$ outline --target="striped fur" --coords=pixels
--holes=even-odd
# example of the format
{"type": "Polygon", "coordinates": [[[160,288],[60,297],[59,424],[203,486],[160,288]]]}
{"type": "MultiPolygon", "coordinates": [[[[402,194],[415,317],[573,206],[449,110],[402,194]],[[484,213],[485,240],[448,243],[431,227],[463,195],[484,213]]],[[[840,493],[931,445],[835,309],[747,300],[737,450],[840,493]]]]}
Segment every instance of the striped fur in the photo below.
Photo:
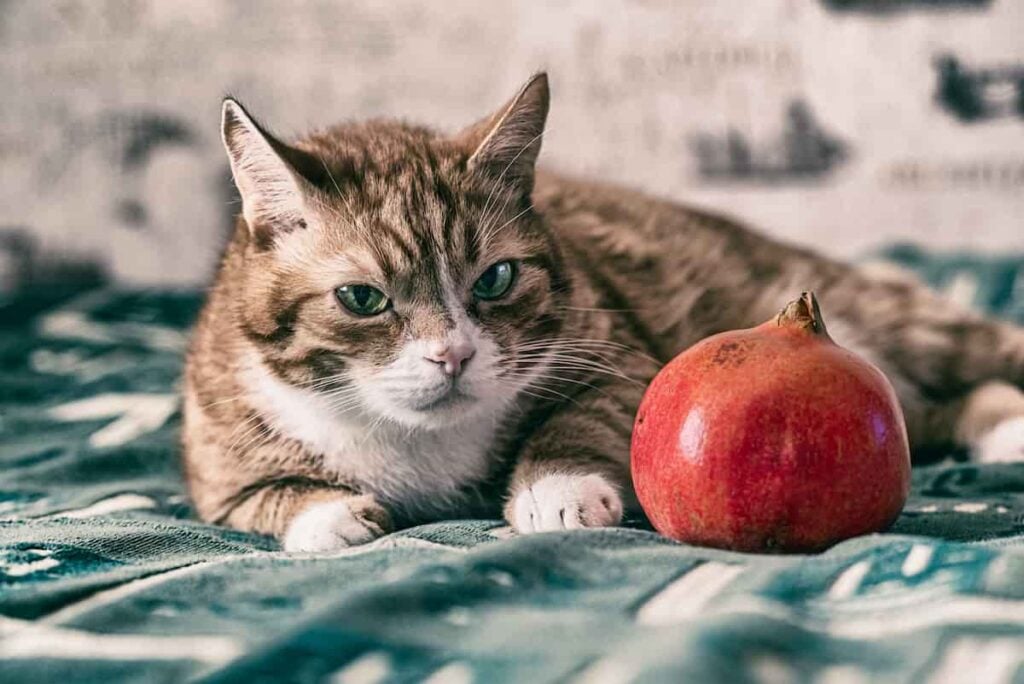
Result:
{"type": "MultiPolygon", "coordinates": [[[[187,367],[184,460],[193,500],[203,519],[284,537],[302,512],[337,501],[351,502],[346,528],[361,530],[359,540],[338,538],[338,546],[365,540],[365,531],[458,515],[490,515],[506,502],[506,514],[518,528],[536,528],[516,520],[517,499],[556,490],[553,513],[566,526],[615,523],[621,496],[631,505],[628,457],[631,423],[644,387],[663,362],[710,333],[759,324],[801,290],[816,289],[837,341],[867,356],[890,376],[902,399],[913,444],[920,451],[975,442],[1003,420],[1024,415],[1024,331],[967,312],[907,279],[881,279],[801,249],[778,244],[728,220],[628,190],[534,171],[548,105],[548,82],[541,74],[498,112],[452,137],[398,122],[376,121],[338,126],[287,145],[268,134],[235,102],[225,104],[225,139],[244,209],[195,332],[187,367]],[[477,349],[458,382],[449,387],[422,357],[425,344],[457,337],[477,349]],[[369,283],[392,297],[392,310],[363,319],[345,312],[334,296],[335,287],[369,283]],[[488,266],[504,259],[518,263],[517,281],[504,299],[480,302],[471,295],[472,284],[488,266]]],[[[522,515],[547,515],[531,501],[522,515]]]]}

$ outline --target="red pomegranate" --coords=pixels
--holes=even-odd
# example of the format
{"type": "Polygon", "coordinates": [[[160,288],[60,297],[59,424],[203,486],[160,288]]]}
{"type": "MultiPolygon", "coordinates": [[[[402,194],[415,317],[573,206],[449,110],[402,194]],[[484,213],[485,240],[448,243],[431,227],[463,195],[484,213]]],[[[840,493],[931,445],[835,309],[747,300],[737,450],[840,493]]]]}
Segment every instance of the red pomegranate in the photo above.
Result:
{"type": "Polygon", "coordinates": [[[639,408],[632,439],[632,476],[638,498],[654,527],[665,536],[690,543],[751,552],[812,552],[847,538],[886,529],[898,516],[909,492],[910,460],[905,422],[895,394],[885,375],[861,357],[835,344],[828,335],[813,293],[805,293],[773,319],[755,328],[726,332],[704,339],[672,360],[652,381],[639,408]]]}

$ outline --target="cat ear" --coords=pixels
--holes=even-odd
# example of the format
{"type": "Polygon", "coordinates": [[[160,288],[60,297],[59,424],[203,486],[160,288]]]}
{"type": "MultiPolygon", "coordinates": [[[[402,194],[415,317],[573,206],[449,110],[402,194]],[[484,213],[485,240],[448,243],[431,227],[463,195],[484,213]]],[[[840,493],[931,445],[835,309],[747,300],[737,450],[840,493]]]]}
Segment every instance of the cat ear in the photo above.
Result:
{"type": "Polygon", "coordinates": [[[496,178],[519,185],[527,195],[532,190],[535,164],[539,154],[549,107],[549,89],[547,74],[542,72],[533,77],[512,100],[496,113],[466,129],[459,137],[473,150],[468,162],[468,168],[480,170],[496,178]]]}
{"type": "Polygon", "coordinates": [[[313,188],[298,169],[310,166],[313,161],[307,154],[283,144],[257,124],[241,105],[233,99],[227,97],[222,104],[222,139],[228,155],[233,176],[242,199],[243,216],[257,242],[264,246],[269,245],[276,234],[302,228],[306,225],[306,210],[305,199],[313,188]]]}

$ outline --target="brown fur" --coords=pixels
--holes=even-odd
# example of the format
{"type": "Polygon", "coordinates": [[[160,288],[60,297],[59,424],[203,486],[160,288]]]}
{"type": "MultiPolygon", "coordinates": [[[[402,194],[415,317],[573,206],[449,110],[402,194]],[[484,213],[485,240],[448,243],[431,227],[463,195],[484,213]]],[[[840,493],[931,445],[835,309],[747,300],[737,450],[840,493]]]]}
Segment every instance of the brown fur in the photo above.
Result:
{"type": "MultiPolygon", "coordinates": [[[[1024,413],[1024,331],[963,311],[914,283],[873,278],[848,265],[775,242],[726,219],[618,187],[532,172],[547,108],[547,84],[543,76],[533,80],[512,104],[453,138],[393,121],[339,126],[286,147],[268,136],[280,156],[287,160],[317,217],[314,225],[287,208],[240,219],[196,330],[187,368],[184,444],[186,471],[195,506],[204,519],[280,536],[300,510],[320,500],[350,496],[360,517],[385,531],[392,515],[401,523],[466,513],[474,501],[498,503],[547,473],[602,473],[629,493],[628,457],[632,421],[644,387],[662,364],[707,334],[762,323],[802,290],[815,289],[836,341],[865,354],[891,377],[903,403],[915,449],[946,447],[975,437],[981,423],[1024,413]],[[363,486],[325,469],[323,456],[280,434],[240,378],[246,354],[257,354],[276,377],[294,386],[310,386],[350,369],[353,362],[381,365],[391,361],[404,340],[439,335],[452,324],[442,304],[441,263],[455,282],[469,282],[490,263],[511,257],[521,263],[519,281],[507,300],[465,303],[467,313],[506,353],[510,372],[524,372],[538,361],[517,356],[516,345],[558,338],[580,340],[557,359],[556,378],[542,378],[518,396],[490,446],[491,468],[457,494],[446,492],[436,507],[369,495],[363,486]],[[346,255],[364,282],[385,284],[406,313],[363,319],[342,315],[329,293],[339,285],[331,257],[346,255]],[[285,235],[304,243],[303,258],[283,258],[275,242],[285,235]]],[[[230,152],[232,127],[240,123],[225,121],[230,152]]]]}

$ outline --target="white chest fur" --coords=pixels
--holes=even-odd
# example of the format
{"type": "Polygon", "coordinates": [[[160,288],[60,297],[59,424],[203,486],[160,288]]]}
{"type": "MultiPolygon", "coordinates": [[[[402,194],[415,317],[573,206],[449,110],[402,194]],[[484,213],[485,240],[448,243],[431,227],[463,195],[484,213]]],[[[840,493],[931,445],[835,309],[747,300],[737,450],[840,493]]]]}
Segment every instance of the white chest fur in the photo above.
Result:
{"type": "Polygon", "coordinates": [[[444,507],[459,495],[460,490],[485,478],[490,468],[498,422],[497,416],[490,420],[477,417],[465,424],[433,430],[413,429],[385,420],[371,418],[360,412],[336,410],[321,394],[282,382],[257,361],[243,375],[254,405],[280,435],[303,443],[310,452],[323,456],[324,469],[354,483],[359,489],[413,510],[427,511],[444,507]]]}

